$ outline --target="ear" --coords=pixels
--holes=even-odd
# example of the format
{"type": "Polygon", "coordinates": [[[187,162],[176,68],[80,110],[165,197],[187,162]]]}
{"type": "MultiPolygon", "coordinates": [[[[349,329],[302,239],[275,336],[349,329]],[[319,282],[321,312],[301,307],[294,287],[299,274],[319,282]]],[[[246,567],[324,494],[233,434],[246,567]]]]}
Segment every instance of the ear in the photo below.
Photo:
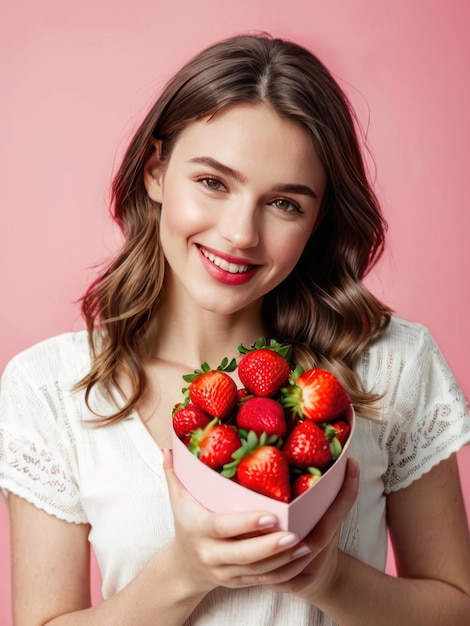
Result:
{"type": "Polygon", "coordinates": [[[162,203],[163,195],[163,178],[165,168],[161,158],[162,141],[155,139],[150,148],[143,170],[143,178],[145,187],[150,198],[155,202],[162,203]]]}

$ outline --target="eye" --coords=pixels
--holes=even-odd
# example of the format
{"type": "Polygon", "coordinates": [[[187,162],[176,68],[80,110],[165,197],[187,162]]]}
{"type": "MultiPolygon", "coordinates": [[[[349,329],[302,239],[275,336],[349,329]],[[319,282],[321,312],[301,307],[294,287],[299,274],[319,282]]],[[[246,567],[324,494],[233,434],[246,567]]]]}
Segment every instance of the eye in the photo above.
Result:
{"type": "Polygon", "coordinates": [[[304,212],[301,209],[299,204],[290,199],[284,198],[278,198],[269,203],[273,206],[283,212],[290,213],[298,213],[300,214],[304,212]]]}
{"type": "Polygon", "coordinates": [[[199,183],[200,183],[205,187],[211,191],[225,191],[226,189],[225,185],[218,179],[214,177],[205,176],[197,179],[199,183]]]}

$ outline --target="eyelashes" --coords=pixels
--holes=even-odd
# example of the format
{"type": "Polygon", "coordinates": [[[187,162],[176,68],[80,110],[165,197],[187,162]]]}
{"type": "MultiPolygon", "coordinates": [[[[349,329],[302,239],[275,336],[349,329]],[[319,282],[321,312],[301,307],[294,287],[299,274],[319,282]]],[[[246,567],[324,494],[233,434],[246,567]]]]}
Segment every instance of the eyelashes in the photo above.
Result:
{"type": "Polygon", "coordinates": [[[224,184],[220,180],[215,177],[206,176],[196,179],[198,182],[211,191],[217,192],[220,191],[228,191],[224,184]]]}
{"type": "MultiPolygon", "coordinates": [[[[290,214],[290,213],[303,214],[304,212],[301,208],[300,204],[290,198],[284,197],[277,197],[266,203],[283,213],[290,214]]],[[[195,179],[197,183],[203,187],[210,193],[219,194],[228,193],[228,190],[225,184],[219,178],[212,176],[203,176],[195,179]]]]}
{"type": "Polygon", "coordinates": [[[299,204],[288,198],[281,197],[274,200],[269,203],[274,206],[280,210],[288,213],[293,212],[301,214],[303,213],[299,204]]]}

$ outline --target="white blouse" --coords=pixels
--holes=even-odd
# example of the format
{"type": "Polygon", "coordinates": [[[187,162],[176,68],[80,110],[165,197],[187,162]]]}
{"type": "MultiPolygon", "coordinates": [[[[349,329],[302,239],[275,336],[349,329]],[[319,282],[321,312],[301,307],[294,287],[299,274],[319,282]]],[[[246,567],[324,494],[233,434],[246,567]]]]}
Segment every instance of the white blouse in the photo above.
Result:
{"type": "MultiPolygon", "coordinates": [[[[101,569],[103,598],[108,598],[129,583],[173,534],[173,521],[162,464],[162,453],[136,413],[116,424],[97,428],[90,425],[94,418],[85,405],[83,392],[72,392],[71,388],[90,368],[90,355],[86,333],[81,331],[61,335],[38,344],[13,358],[4,371],[0,396],[0,487],[23,497],[48,513],[72,523],[89,523],[91,528],[89,538],[101,569]]],[[[346,552],[383,571],[386,563],[387,539],[385,512],[386,494],[404,488],[470,441],[470,422],[466,401],[436,344],[423,326],[394,317],[383,337],[365,351],[357,367],[365,388],[383,394],[380,423],[359,418],[350,447],[350,454],[359,461],[361,471],[360,496],[341,528],[340,546],[346,552]]],[[[188,621],[187,625],[306,626],[332,626],[333,622],[320,611],[299,599],[261,587],[236,590],[219,588],[207,595],[188,621]]],[[[95,393],[92,403],[100,412],[110,414],[116,409],[105,397],[95,393]]]]}

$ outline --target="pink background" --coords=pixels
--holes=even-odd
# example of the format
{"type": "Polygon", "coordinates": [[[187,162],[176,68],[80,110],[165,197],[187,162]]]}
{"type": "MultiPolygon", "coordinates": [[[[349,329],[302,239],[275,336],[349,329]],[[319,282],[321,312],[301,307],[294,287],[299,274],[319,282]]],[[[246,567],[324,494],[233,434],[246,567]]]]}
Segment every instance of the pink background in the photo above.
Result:
{"type": "MultiPolygon", "coordinates": [[[[470,375],[466,360],[470,345],[465,316],[470,302],[468,284],[470,249],[467,238],[469,185],[468,162],[470,75],[468,70],[470,6],[465,0],[397,0],[389,3],[372,0],[240,0],[236,2],[177,0],[82,0],[73,3],[60,0],[23,0],[2,4],[0,19],[2,107],[0,136],[2,192],[0,246],[1,313],[0,370],[14,353],[47,336],[81,326],[76,301],[93,275],[92,265],[106,257],[120,242],[106,211],[107,189],[113,168],[132,130],[154,94],[185,59],[212,41],[247,30],[264,30],[299,41],[316,52],[334,72],[358,109],[376,164],[377,190],[390,224],[389,250],[368,283],[377,295],[387,300],[399,315],[425,323],[433,333],[468,396],[470,392],[470,375]]],[[[10,626],[7,510],[0,499],[0,624],[10,626]]],[[[459,453],[466,505],[470,512],[470,449],[459,453]]]]}

